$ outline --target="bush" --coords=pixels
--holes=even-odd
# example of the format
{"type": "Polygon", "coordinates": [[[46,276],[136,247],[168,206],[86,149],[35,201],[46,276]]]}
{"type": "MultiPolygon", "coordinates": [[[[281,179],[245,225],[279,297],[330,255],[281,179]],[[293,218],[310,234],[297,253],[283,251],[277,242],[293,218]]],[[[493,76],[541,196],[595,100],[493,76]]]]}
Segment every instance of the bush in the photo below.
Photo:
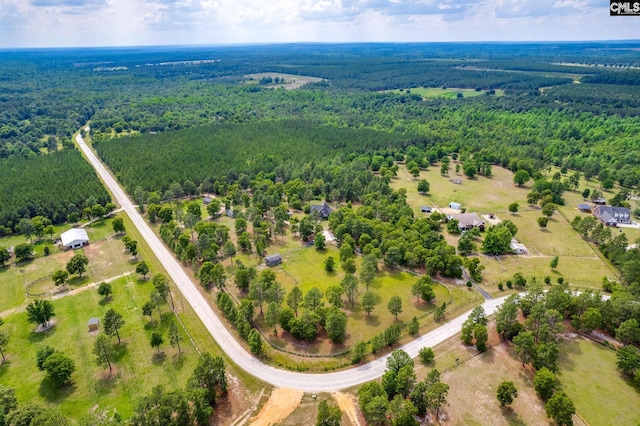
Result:
{"type": "Polygon", "coordinates": [[[423,347],[419,352],[419,356],[420,360],[423,364],[427,364],[431,363],[434,359],[435,355],[433,349],[428,347],[423,347]]]}

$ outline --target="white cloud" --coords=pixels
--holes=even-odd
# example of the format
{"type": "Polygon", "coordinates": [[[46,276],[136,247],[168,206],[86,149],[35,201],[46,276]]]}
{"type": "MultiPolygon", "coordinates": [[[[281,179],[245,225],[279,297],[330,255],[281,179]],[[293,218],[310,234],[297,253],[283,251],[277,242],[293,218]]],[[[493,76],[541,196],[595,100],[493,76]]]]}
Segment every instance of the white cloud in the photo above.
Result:
{"type": "Polygon", "coordinates": [[[372,41],[436,41],[634,39],[640,38],[640,18],[609,17],[608,7],[599,0],[269,0],[0,0],[0,47],[171,44],[195,44],[247,43],[312,41],[319,42],[372,41]]]}

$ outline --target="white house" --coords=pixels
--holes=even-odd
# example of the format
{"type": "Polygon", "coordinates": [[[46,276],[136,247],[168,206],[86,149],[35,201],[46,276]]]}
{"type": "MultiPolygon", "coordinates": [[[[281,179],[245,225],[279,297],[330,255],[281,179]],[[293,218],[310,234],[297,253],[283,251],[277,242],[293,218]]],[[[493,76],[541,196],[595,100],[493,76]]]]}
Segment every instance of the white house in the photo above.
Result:
{"type": "Polygon", "coordinates": [[[62,247],[69,249],[75,249],[80,248],[89,243],[89,239],[87,233],[85,229],[73,228],[61,234],[62,247]]]}

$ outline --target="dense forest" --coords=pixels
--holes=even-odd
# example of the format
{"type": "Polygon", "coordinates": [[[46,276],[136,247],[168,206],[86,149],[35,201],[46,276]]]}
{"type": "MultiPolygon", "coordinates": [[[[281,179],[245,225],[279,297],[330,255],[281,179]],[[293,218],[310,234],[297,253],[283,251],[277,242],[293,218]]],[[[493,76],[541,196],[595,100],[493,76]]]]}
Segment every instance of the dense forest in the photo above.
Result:
{"type": "MultiPolygon", "coordinates": [[[[603,180],[611,179],[630,189],[639,184],[637,148],[640,106],[638,99],[639,59],[633,43],[603,43],[481,44],[435,43],[431,44],[374,44],[254,46],[159,48],[80,49],[0,51],[0,158],[50,157],[60,149],[72,148],[71,135],[89,121],[94,144],[129,188],[165,191],[170,183],[190,180],[196,183],[233,173],[250,175],[262,169],[268,172],[286,151],[288,160],[308,162],[332,154],[360,153],[384,147],[406,148],[410,143],[474,158],[479,161],[532,172],[551,164],[575,169],[603,180]],[[308,84],[296,90],[274,89],[268,85],[249,84],[247,73],[276,72],[325,78],[322,82],[308,84]],[[388,92],[384,89],[465,88],[483,92],[502,88],[504,95],[448,99],[418,95],[416,91],[388,92]],[[262,136],[272,140],[261,148],[256,142],[261,126],[271,126],[262,136]],[[204,147],[216,143],[229,154],[222,157],[204,147]],[[252,147],[243,151],[237,141],[246,135],[252,147]],[[260,158],[257,154],[274,148],[273,157],[260,158]],[[256,162],[238,159],[252,151],[256,162]],[[295,120],[285,124],[254,124],[283,120],[295,120]],[[166,166],[170,154],[182,159],[166,166]],[[301,141],[315,149],[293,148],[301,141]],[[128,160],[127,146],[138,151],[128,160]],[[171,154],[156,148],[165,145],[171,154]]],[[[59,209],[23,203],[18,210],[2,200],[3,223],[10,226],[18,216],[56,213],[56,222],[69,213],[59,209]]],[[[30,188],[13,181],[12,189],[31,201],[30,188]]],[[[87,199],[92,194],[82,193],[78,198],[87,199]]],[[[36,174],[21,182],[37,180],[36,174]]]]}
{"type": "Polygon", "coordinates": [[[111,199],[93,169],[76,150],[66,149],[60,152],[45,156],[32,156],[28,158],[17,157],[0,160],[0,227],[10,230],[17,226],[20,220],[25,217],[43,216],[55,223],[65,222],[69,213],[80,213],[86,207],[92,207],[96,204],[104,205],[111,199]]]}

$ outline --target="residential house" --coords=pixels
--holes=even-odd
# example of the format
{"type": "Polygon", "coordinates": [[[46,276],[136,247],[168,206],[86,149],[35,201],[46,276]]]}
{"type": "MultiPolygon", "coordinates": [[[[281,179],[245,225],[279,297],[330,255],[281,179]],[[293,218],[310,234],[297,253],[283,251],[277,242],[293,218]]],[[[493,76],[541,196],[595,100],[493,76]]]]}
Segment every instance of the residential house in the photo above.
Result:
{"type": "Polygon", "coordinates": [[[629,208],[598,205],[593,209],[593,213],[595,217],[599,219],[602,223],[608,226],[616,227],[620,224],[631,224],[631,217],[629,208]]]}
{"type": "Polygon", "coordinates": [[[311,205],[311,209],[310,207],[311,212],[316,211],[322,219],[327,219],[331,213],[332,211],[331,207],[325,202],[321,205],[311,205]]]}
{"type": "Polygon", "coordinates": [[[483,232],[485,227],[485,222],[475,213],[464,213],[462,214],[454,214],[447,217],[449,220],[454,219],[458,221],[458,226],[461,231],[469,230],[475,227],[479,228],[483,232]]]}

